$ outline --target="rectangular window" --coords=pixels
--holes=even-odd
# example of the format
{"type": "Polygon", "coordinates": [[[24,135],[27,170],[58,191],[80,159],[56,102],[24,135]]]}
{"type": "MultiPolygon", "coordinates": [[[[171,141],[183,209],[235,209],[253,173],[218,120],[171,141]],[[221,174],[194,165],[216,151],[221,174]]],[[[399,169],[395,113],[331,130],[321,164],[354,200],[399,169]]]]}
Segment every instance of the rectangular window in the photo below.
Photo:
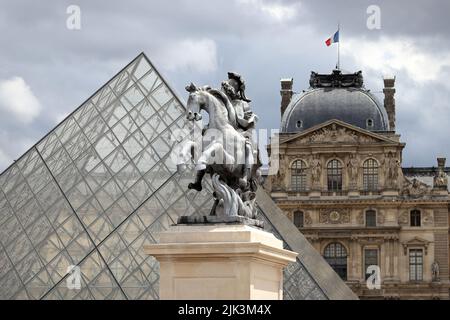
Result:
{"type": "Polygon", "coordinates": [[[376,227],[376,212],[373,210],[367,210],[365,214],[365,217],[366,227],[376,227]]]}
{"type": "Polygon", "coordinates": [[[412,210],[410,213],[410,226],[415,227],[420,227],[421,225],[421,214],[420,210],[412,210]]]}
{"type": "Polygon", "coordinates": [[[304,223],[304,217],[303,212],[299,211],[295,211],[297,212],[294,212],[294,225],[297,227],[302,228],[304,223]]]}
{"type": "Polygon", "coordinates": [[[306,175],[302,174],[295,172],[297,173],[293,173],[292,178],[292,182],[291,186],[293,191],[299,191],[301,192],[306,190],[306,175]]]}
{"type": "Polygon", "coordinates": [[[364,251],[364,255],[365,277],[366,281],[371,274],[366,272],[369,270],[368,269],[368,267],[372,265],[377,265],[378,267],[378,249],[365,249],[364,251]]]}
{"type": "Polygon", "coordinates": [[[410,249],[409,252],[409,265],[410,281],[422,281],[423,279],[423,250],[421,249],[410,249]]]}
{"type": "Polygon", "coordinates": [[[306,173],[305,169],[306,167],[305,163],[301,160],[296,160],[293,164],[291,168],[291,187],[293,191],[297,191],[301,192],[306,190],[306,173]]]}

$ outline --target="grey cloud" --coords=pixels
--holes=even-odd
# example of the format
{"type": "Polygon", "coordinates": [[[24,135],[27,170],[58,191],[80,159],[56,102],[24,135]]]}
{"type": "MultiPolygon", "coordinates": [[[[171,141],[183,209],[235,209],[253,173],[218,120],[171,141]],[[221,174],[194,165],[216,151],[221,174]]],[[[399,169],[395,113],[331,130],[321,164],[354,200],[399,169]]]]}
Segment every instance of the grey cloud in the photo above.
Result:
{"type": "MultiPolygon", "coordinates": [[[[37,141],[56,124],[55,119],[60,115],[69,113],[141,51],[146,52],[179,94],[185,97],[184,86],[191,81],[201,84],[218,85],[230,69],[241,72],[247,80],[248,96],[252,98],[256,112],[261,115],[260,128],[279,128],[279,78],[293,76],[297,92],[307,87],[310,70],[329,72],[334,66],[336,58],[335,48],[325,48],[323,41],[335,31],[337,21],[341,20],[343,45],[346,38],[378,39],[382,36],[414,38],[422,50],[433,53],[438,58],[442,52],[450,51],[448,41],[450,30],[446,15],[450,10],[448,1],[278,1],[262,0],[265,4],[295,5],[292,10],[299,10],[294,18],[283,22],[272,21],[257,8],[234,1],[206,1],[196,0],[150,1],[138,0],[125,2],[101,0],[76,2],[82,9],[82,30],[72,31],[66,29],[66,8],[75,1],[1,1],[0,8],[0,28],[7,31],[0,33],[0,80],[17,76],[24,77],[45,110],[32,125],[26,127],[0,115],[0,148],[11,160],[20,156],[31,141],[37,141]],[[162,69],[159,60],[164,48],[186,39],[210,39],[217,44],[218,69],[208,73],[200,72],[194,68],[170,70],[162,69]],[[370,32],[366,27],[366,9],[369,4],[379,4],[382,10],[382,30],[370,32]],[[14,138],[20,143],[9,142],[14,138]]],[[[423,105],[433,105],[432,110],[441,112],[439,118],[449,118],[450,112],[446,107],[437,107],[450,91],[449,86],[419,85],[402,73],[398,73],[398,128],[407,144],[404,160],[406,164],[433,165],[438,153],[450,157],[447,139],[450,129],[419,121],[423,105]],[[410,102],[401,92],[407,88],[415,91],[420,98],[410,102]]],[[[375,91],[381,90],[381,74],[363,69],[368,86],[375,91]]],[[[349,57],[343,56],[344,67],[350,71],[362,69],[349,57]]],[[[0,171],[8,164],[0,163],[0,171]]]]}

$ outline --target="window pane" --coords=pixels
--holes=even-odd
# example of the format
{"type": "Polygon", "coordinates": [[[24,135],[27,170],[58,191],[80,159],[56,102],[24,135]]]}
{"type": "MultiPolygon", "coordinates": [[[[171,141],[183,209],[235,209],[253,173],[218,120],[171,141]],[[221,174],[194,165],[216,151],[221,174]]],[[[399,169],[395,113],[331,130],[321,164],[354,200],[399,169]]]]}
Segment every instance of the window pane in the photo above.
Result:
{"type": "Polygon", "coordinates": [[[341,191],[342,189],[342,166],[340,162],[336,159],[329,161],[327,168],[328,188],[329,191],[341,191]]]}
{"type": "Polygon", "coordinates": [[[292,164],[291,171],[291,184],[292,190],[297,191],[305,191],[306,189],[306,167],[305,163],[301,160],[297,160],[292,164]]]}
{"type": "Polygon", "coordinates": [[[369,159],[364,162],[363,167],[363,186],[364,190],[369,191],[374,191],[378,189],[378,166],[377,162],[373,159],[369,159]]]}
{"type": "Polygon", "coordinates": [[[421,214],[420,210],[412,210],[410,213],[410,225],[414,227],[420,227],[421,225],[421,214]]]}
{"type": "Polygon", "coordinates": [[[409,254],[409,260],[410,280],[413,281],[421,281],[423,278],[423,253],[422,249],[410,249],[409,254]]]}
{"type": "Polygon", "coordinates": [[[343,280],[347,280],[347,253],[345,248],[342,244],[338,243],[331,243],[325,248],[324,253],[324,257],[325,259],[333,269],[343,280]]]}
{"type": "Polygon", "coordinates": [[[298,211],[294,212],[294,225],[297,227],[303,227],[304,221],[304,216],[302,211],[298,211]]]}
{"type": "Polygon", "coordinates": [[[367,210],[365,215],[366,221],[366,227],[375,227],[376,225],[376,212],[373,210],[367,210]]]}

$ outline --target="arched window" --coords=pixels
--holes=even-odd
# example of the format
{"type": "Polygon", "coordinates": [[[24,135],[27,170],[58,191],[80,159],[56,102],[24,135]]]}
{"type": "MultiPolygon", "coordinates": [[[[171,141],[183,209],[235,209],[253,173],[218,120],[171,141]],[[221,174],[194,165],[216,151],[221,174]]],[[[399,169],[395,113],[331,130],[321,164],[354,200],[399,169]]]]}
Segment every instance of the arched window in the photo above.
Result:
{"type": "Polygon", "coordinates": [[[411,210],[410,215],[410,226],[415,227],[420,227],[421,225],[421,214],[420,210],[414,209],[415,210],[411,210]]]}
{"type": "Polygon", "coordinates": [[[367,210],[365,213],[365,219],[366,227],[376,227],[376,214],[375,210],[367,210]]]}
{"type": "Polygon", "coordinates": [[[335,242],[337,243],[331,243],[325,248],[324,253],[324,257],[325,259],[333,269],[343,280],[347,280],[347,253],[345,248],[342,244],[335,242]]]}
{"type": "Polygon", "coordinates": [[[297,161],[294,161],[291,167],[291,186],[292,190],[297,191],[305,191],[306,189],[306,165],[304,161],[300,160],[295,160],[297,161]]]}
{"type": "Polygon", "coordinates": [[[302,211],[295,211],[294,214],[293,219],[294,217],[294,225],[299,228],[302,228],[304,224],[304,215],[302,211]]]}
{"type": "Polygon", "coordinates": [[[328,163],[327,168],[327,172],[328,190],[331,191],[341,191],[342,189],[342,166],[340,161],[336,159],[333,159],[328,163]]]}
{"type": "Polygon", "coordinates": [[[363,164],[363,187],[365,191],[376,191],[378,188],[378,163],[373,159],[367,159],[363,164]]]}

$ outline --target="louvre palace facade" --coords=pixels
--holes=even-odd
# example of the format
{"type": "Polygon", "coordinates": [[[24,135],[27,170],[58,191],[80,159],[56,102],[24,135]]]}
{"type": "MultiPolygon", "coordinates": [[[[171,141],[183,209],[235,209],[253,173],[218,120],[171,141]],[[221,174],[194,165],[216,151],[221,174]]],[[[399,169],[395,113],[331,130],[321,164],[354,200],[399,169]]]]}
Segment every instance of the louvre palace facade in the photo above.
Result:
{"type": "Polygon", "coordinates": [[[312,72],[308,89],[300,93],[293,93],[293,79],[281,79],[281,124],[279,136],[279,169],[277,174],[266,179],[265,186],[272,198],[285,214],[355,293],[362,299],[449,299],[449,216],[448,169],[443,158],[438,158],[436,167],[429,168],[402,168],[402,152],[406,145],[396,131],[395,106],[395,78],[384,78],[384,103],[380,102],[364,85],[361,71],[353,74],[344,74],[339,70],[333,70],[332,74],[319,74],[312,72]],[[380,283],[380,287],[368,284],[380,283]]]}

